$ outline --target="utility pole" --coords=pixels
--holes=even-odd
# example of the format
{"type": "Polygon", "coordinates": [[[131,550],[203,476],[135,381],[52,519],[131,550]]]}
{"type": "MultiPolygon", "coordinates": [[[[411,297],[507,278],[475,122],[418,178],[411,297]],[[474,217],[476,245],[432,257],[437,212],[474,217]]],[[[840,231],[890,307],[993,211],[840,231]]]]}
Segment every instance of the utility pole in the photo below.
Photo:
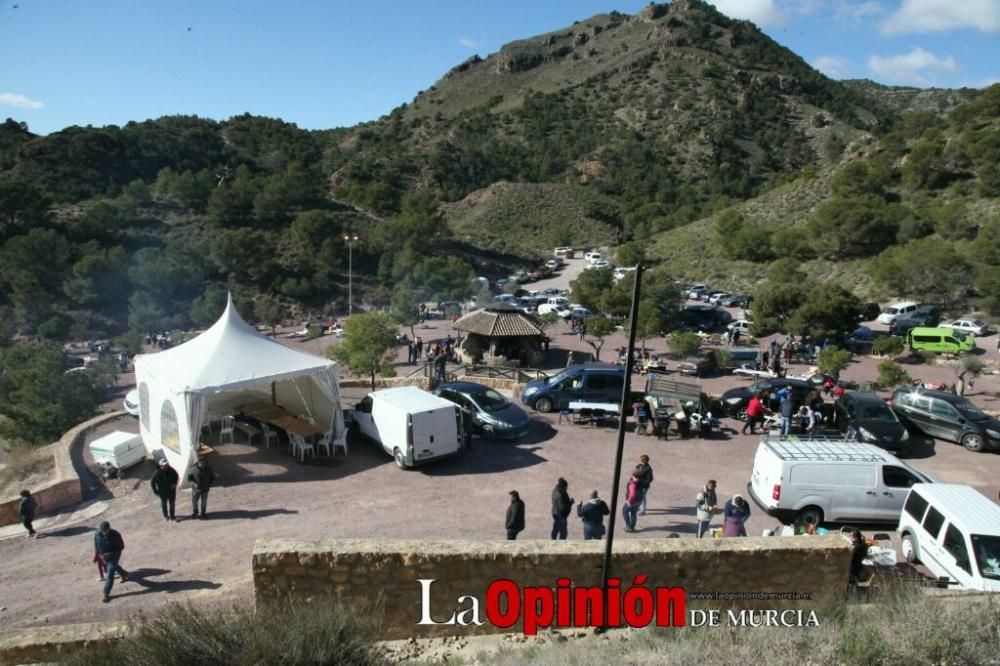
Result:
{"type": "Polygon", "coordinates": [[[349,250],[349,317],[353,312],[353,243],[359,240],[359,236],[356,234],[345,234],[343,238],[347,243],[349,250]]]}

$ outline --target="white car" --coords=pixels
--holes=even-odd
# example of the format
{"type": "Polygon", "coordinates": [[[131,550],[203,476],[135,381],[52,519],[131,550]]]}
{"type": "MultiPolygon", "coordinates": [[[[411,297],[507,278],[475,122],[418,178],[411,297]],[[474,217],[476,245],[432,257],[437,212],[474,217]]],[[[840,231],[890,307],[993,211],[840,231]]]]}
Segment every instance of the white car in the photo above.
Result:
{"type": "Polygon", "coordinates": [[[877,318],[876,322],[886,325],[890,325],[896,318],[909,315],[917,309],[918,304],[913,302],[900,302],[889,305],[877,318]]]}
{"type": "Polygon", "coordinates": [[[625,277],[628,273],[637,271],[635,267],[620,267],[614,269],[613,278],[615,281],[619,281],[625,277]]]}
{"type": "Polygon", "coordinates": [[[139,417],[140,409],[140,401],[139,392],[136,388],[128,392],[125,397],[123,403],[123,407],[128,414],[135,417],[139,417]]]}
{"type": "Polygon", "coordinates": [[[580,306],[572,306],[569,311],[568,318],[574,320],[582,320],[592,315],[592,312],[588,309],[584,307],[580,306]]]}
{"type": "Polygon", "coordinates": [[[603,259],[599,259],[592,262],[584,269],[592,269],[609,268],[610,264],[607,260],[603,259]]]}
{"type": "Polygon", "coordinates": [[[987,335],[991,332],[988,324],[982,320],[976,319],[959,319],[949,322],[940,324],[938,328],[945,328],[972,335],[977,337],[987,335]]]}
{"type": "Polygon", "coordinates": [[[573,248],[566,246],[563,246],[554,248],[554,256],[559,257],[564,257],[568,252],[572,252],[573,248]]]}
{"type": "Polygon", "coordinates": [[[727,330],[738,330],[741,335],[749,335],[750,333],[751,322],[747,320],[743,319],[739,319],[730,323],[727,327],[727,330]]]}
{"type": "Polygon", "coordinates": [[[708,301],[711,304],[719,305],[721,299],[728,297],[730,295],[726,292],[716,292],[711,294],[708,301]]]}
{"type": "Polygon", "coordinates": [[[602,255],[596,251],[592,251],[585,253],[584,258],[588,263],[592,264],[603,259],[602,255]]]}
{"type": "Polygon", "coordinates": [[[555,259],[551,259],[545,262],[546,267],[554,271],[559,269],[562,265],[561,262],[555,259]]]}

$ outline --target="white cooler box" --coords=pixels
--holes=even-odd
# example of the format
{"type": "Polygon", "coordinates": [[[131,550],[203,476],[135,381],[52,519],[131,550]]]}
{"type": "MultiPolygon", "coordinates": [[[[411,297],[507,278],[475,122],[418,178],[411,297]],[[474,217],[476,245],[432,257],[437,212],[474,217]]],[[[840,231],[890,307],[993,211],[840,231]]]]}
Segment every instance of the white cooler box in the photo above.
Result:
{"type": "Polygon", "coordinates": [[[140,435],[121,431],[115,431],[90,443],[89,448],[91,455],[96,463],[100,465],[108,463],[119,469],[124,469],[143,460],[145,456],[145,448],[140,435]]]}

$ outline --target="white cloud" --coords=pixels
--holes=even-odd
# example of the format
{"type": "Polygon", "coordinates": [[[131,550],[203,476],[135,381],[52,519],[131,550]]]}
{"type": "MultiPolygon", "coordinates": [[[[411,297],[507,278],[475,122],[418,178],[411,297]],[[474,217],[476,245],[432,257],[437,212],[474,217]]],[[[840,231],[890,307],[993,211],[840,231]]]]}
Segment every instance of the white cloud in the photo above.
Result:
{"type": "Polygon", "coordinates": [[[880,2],[873,0],[858,2],[852,2],[848,0],[838,0],[834,12],[835,18],[839,20],[862,21],[884,13],[884,8],[880,2]]]}
{"type": "Polygon", "coordinates": [[[26,109],[38,109],[44,106],[42,102],[30,99],[24,95],[17,93],[5,93],[0,93],[0,105],[26,109]]]}
{"type": "Polygon", "coordinates": [[[887,57],[871,56],[868,61],[868,67],[877,76],[888,82],[926,86],[934,84],[934,73],[955,74],[958,70],[957,63],[953,57],[940,58],[934,54],[916,46],[910,53],[887,57]]]}
{"type": "Polygon", "coordinates": [[[973,28],[983,32],[1000,32],[1000,3],[995,0],[903,0],[900,8],[886,19],[881,26],[882,32],[888,34],[921,33],[945,31],[964,28],[973,28]]]}
{"type": "Polygon", "coordinates": [[[778,6],[777,0],[710,0],[719,11],[733,18],[740,19],[747,19],[761,27],[782,27],[789,21],[789,14],[778,6]]]}
{"type": "Polygon", "coordinates": [[[461,37],[456,41],[462,46],[468,48],[475,48],[479,45],[476,41],[468,37],[461,37]]]}
{"type": "Polygon", "coordinates": [[[835,79],[842,79],[847,77],[850,69],[849,62],[844,58],[837,56],[819,56],[812,63],[813,67],[828,76],[835,79]]]}

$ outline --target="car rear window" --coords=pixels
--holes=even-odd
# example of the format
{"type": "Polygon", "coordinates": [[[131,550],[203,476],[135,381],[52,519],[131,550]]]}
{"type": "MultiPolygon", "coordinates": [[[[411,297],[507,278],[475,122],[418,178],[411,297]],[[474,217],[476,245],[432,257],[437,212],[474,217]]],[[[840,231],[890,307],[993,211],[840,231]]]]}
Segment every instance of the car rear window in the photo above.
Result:
{"type": "Polygon", "coordinates": [[[917,493],[911,491],[904,506],[904,511],[920,523],[929,504],[927,500],[917,493]]]}

